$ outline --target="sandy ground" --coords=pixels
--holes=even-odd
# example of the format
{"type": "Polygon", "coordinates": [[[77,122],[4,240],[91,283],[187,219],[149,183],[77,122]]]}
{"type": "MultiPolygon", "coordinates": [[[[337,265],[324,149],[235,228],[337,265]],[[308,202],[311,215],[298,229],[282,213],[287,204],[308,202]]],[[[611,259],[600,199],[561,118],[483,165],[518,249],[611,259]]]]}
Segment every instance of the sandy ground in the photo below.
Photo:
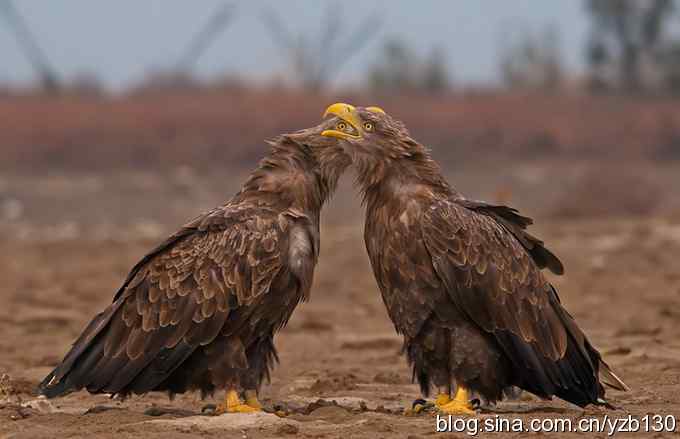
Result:
{"type": "MultiPolygon", "coordinates": [[[[311,302],[302,305],[276,340],[282,362],[261,394],[267,408],[289,410],[285,418],[272,414],[208,416],[201,409],[215,400],[201,401],[197,395],[183,395],[170,402],[162,393],[118,401],[82,392],[51,401],[37,400],[33,389],[58,361],[89,319],[106,305],[132,264],[176,225],[232,193],[237,183],[221,187],[170,186],[176,197],[167,199],[167,185],[152,178],[126,179],[128,186],[109,180],[44,178],[35,180],[6,179],[4,189],[23,202],[20,206],[6,205],[0,259],[0,438],[107,437],[185,438],[198,437],[268,438],[298,435],[311,438],[425,438],[436,434],[433,414],[406,418],[400,411],[420,395],[400,352],[401,342],[386,315],[364,251],[359,203],[351,197],[335,199],[322,229],[322,251],[311,302]]],[[[622,410],[581,409],[559,401],[541,401],[527,395],[479,414],[477,419],[515,418],[532,419],[644,416],[648,414],[680,415],[680,219],[677,214],[661,213],[643,217],[616,216],[565,220],[541,218],[535,230],[561,256],[567,268],[567,275],[553,278],[563,301],[614,369],[633,388],[629,393],[611,393],[610,400],[622,410]]]]}

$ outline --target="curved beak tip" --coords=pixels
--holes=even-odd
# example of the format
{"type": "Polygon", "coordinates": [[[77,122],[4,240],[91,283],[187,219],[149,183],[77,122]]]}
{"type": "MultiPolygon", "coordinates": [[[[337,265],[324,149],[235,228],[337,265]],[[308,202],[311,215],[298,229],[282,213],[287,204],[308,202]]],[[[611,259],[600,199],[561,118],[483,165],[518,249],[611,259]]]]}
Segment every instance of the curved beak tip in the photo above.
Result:
{"type": "Polygon", "coordinates": [[[324,118],[330,115],[335,115],[340,117],[344,114],[352,113],[356,108],[350,104],[342,103],[335,103],[326,108],[325,113],[324,111],[323,118],[324,118]]]}
{"type": "Polygon", "coordinates": [[[360,138],[362,134],[361,121],[354,106],[344,103],[336,103],[329,106],[324,113],[324,118],[330,115],[335,116],[343,120],[353,127],[357,134],[352,134],[335,130],[334,129],[322,131],[322,136],[329,137],[335,137],[341,139],[353,139],[360,138]]]}

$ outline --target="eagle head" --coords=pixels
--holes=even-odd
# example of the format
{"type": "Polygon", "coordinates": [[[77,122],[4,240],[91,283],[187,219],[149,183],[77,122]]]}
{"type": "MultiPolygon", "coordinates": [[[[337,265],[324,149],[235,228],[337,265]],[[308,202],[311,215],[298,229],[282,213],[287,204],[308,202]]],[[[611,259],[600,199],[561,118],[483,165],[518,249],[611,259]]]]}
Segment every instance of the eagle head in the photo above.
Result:
{"type": "Polygon", "coordinates": [[[382,109],[376,106],[358,107],[344,103],[337,103],[328,107],[324,113],[324,118],[334,116],[329,120],[332,126],[321,133],[322,136],[341,140],[348,154],[355,159],[366,160],[374,159],[380,161],[384,159],[407,157],[421,147],[410,136],[408,131],[403,123],[393,118],[382,109]]]}

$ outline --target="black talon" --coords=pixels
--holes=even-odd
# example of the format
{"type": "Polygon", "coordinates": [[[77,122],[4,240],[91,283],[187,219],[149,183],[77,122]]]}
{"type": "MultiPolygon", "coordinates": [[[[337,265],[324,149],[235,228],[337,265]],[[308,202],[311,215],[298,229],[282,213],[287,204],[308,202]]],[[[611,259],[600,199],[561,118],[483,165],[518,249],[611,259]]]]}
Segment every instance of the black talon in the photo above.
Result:
{"type": "Polygon", "coordinates": [[[201,413],[205,414],[206,413],[212,413],[216,411],[217,407],[215,404],[207,404],[201,408],[201,413]]]}
{"type": "Polygon", "coordinates": [[[412,409],[415,409],[418,405],[422,406],[426,406],[427,405],[427,401],[421,398],[417,398],[419,399],[415,399],[412,404],[412,409]]]}

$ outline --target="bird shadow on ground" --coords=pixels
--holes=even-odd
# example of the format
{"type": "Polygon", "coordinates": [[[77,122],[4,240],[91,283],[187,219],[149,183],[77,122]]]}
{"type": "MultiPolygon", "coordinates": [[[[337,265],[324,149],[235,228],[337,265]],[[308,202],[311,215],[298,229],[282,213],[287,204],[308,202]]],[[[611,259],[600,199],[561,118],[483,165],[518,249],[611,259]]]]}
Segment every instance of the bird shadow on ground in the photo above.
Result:
{"type": "Polygon", "coordinates": [[[511,407],[483,407],[480,411],[481,414],[500,414],[504,415],[513,414],[561,414],[563,415],[568,414],[574,411],[574,409],[559,407],[546,406],[532,407],[513,406],[511,407]]]}

